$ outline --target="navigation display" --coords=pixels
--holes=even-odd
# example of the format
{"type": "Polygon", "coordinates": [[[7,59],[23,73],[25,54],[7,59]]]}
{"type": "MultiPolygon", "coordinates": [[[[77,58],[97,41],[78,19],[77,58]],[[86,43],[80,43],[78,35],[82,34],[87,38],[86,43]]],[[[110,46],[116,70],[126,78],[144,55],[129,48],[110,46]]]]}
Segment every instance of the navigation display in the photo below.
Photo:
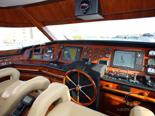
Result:
{"type": "Polygon", "coordinates": [[[64,52],[62,57],[62,61],[63,60],[75,61],[80,60],[80,57],[82,49],[81,47],[65,47],[64,52]]]}
{"type": "Polygon", "coordinates": [[[128,67],[133,68],[134,68],[135,60],[135,52],[121,51],[116,51],[114,57],[113,65],[120,66],[128,67]]]}

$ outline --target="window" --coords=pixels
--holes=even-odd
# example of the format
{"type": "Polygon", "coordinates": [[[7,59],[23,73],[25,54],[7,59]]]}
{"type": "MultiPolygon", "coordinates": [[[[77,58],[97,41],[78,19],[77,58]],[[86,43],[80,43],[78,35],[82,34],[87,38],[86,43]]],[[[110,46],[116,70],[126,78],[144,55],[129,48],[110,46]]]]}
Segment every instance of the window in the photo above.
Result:
{"type": "Polygon", "coordinates": [[[20,49],[26,46],[34,45],[36,44],[40,44],[51,41],[43,35],[37,28],[7,28],[1,27],[0,30],[0,48],[1,52],[3,50],[5,50],[20,49]]]}

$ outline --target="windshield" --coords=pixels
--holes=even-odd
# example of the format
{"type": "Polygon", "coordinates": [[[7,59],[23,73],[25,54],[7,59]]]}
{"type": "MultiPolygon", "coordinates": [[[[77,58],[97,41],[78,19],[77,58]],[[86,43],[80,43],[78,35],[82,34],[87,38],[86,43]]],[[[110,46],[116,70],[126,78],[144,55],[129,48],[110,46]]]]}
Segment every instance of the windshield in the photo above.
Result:
{"type": "Polygon", "coordinates": [[[102,21],[86,23],[70,24],[65,25],[47,26],[49,29],[55,36],[58,40],[105,40],[120,41],[124,41],[143,42],[155,42],[155,27],[154,29],[155,21],[155,17],[151,17],[153,18],[146,18],[134,19],[122,20],[106,21],[102,21]]]}
{"type": "MultiPolygon", "coordinates": [[[[122,41],[143,42],[155,42],[155,27],[154,29],[155,21],[155,17],[150,18],[133,19],[123,20],[104,21],[100,21],[83,23],[70,24],[62,25],[47,26],[47,27],[51,32],[54,36],[55,41],[56,40],[101,40],[118,41],[122,41]]],[[[27,46],[46,43],[51,41],[42,33],[35,27],[31,28],[7,28],[1,27],[0,30],[0,51],[5,50],[20,49],[27,46]]]]}

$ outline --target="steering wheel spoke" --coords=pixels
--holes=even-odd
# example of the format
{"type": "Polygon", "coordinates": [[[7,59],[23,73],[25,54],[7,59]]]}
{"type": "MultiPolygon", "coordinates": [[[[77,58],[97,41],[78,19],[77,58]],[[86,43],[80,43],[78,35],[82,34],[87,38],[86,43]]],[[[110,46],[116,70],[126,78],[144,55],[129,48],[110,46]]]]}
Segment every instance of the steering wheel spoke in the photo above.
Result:
{"type": "Polygon", "coordinates": [[[68,90],[70,91],[75,90],[75,88],[71,88],[71,89],[68,90]]]}
{"type": "Polygon", "coordinates": [[[73,87],[69,89],[72,94],[72,92],[73,90],[76,91],[76,97],[75,95],[73,99],[72,95],[71,93],[71,100],[78,104],[85,106],[89,106],[90,105],[96,100],[97,94],[97,89],[94,81],[88,74],[83,71],[75,69],[73,69],[69,71],[64,75],[63,84],[66,84],[66,77],[75,87],[75,88],[73,87]],[[94,88],[90,88],[88,89],[93,89],[92,92],[94,89],[94,95],[93,97],[86,94],[86,91],[83,91],[82,88],[86,88],[85,89],[88,87],[92,87],[91,86],[94,88]],[[81,75],[82,73],[85,77],[84,78],[87,77],[90,81],[91,83],[90,85],[90,83],[85,85],[83,85],[81,84],[81,80],[83,80],[83,75],[82,77],[80,77],[81,75]],[[74,73],[76,72],[77,74],[77,82],[73,82],[69,76],[67,76],[71,73],[75,72],[74,73]],[[85,103],[79,101],[83,101],[80,97],[81,95],[85,96],[87,100],[88,98],[89,102],[85,102],[85,103]],[[82,94],[79,93],[81,92],[82,94]]]}
{"type": "Polygon", "coordinates": [[[78,87],[80,83],[80,73],[78,71],[78,87]]]}
{"type": "Polygon", "coordinates": [[[81,88],[93,86],[93,84],[90,84],[86,85],[80,86],[81,88]]]}
{"type": "Polygon", "coordinates": [[[67,76],[66,76],[69,81],[75,86],[78,86],[67,76]]]}
{"type": "Polygon", "coordinates": [[[79,90],[91,101],[92,100],[83,90],[79,90]]]}
{"type": "Polygon", "coordinates": [[[79,91],[77,91],[77,101],[79,104],[79,91]]]}

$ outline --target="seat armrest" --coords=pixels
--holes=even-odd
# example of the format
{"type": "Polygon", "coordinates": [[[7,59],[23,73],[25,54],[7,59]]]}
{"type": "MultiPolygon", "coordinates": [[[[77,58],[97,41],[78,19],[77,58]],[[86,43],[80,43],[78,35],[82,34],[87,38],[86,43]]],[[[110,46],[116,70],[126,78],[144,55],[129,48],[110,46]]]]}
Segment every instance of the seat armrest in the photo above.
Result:
{"type": "Polygon", "coordinates": [[[40,95],[37,98],[33,104],[29,112],[28,116],[45,116],[46,113],[49,107],[54,101],[59,100],[59,103],[67,101],[70,101],[70,97],[69,90],[67,86],[59,83],[54,83],[50,84],[48,88],[40,95]]]}

